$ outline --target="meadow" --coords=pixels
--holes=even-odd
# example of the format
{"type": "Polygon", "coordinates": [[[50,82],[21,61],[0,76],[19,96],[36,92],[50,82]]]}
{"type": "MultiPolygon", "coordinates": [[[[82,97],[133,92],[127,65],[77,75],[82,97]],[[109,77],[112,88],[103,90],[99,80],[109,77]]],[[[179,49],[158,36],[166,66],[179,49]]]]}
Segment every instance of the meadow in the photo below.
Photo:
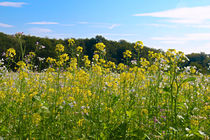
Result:
{"type": "MultiPolygon", "coordinates": [[[[33,59],[36,55],[36,52],[31,52],[25,57],[24,50],[20,44],[22,54],[19,62],[13,62],[17,52],[12,48],[8,49],[5,55],[7,63],[2,60],[0,66],[0,139],[101,139],[108,139],[112,140],[127,139],[196,139],[209,139],[210,132],[209,125],[209,87],[209,76],[199,73],[195,67],[188,67],[182,68],[181,65],[184,61],[188,61],[187,57],[181,52],[171,49],[164,53],[159,53],[149,52],[149,60],[143,58],[139,55],[135,60],[131,60],[132,53],[127,49],[123,54],[126,63],[121,63],[117,65],[113,62],[106,60],[106,46],[102,43],[96,43],[93,59],[89,60],[88,56],[82,55],[83,48],[79,46],[74,46],[74,40],[69,38],[69,45],[65,47],[61,44],[56,45],[57,56],[39,61],[45,61],[49,63],[49,67],[41,72],[36,71],[40,66],[33,66],[33,59]],[[16,72],[12,72],[9,68],[11,63],[16,64],[16,72]],[[64,49],[71,49],[71,54],[64,53],[64,49]]],[[[144,49],[143,42],[137,41],[134,47],[137,54],[144,49]]]]}

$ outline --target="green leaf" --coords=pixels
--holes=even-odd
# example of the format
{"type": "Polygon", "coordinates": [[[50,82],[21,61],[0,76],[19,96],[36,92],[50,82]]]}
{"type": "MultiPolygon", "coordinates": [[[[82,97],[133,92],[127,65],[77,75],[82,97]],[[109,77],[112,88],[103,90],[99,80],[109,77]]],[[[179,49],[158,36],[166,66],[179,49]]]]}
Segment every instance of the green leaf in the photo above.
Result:
{"type": "Polygon", "coordinates": [[[163,91],[168,92],[170,92],[170,87],[166,86],[163,88],[163,91]]]}
{"type": "Polygon", "coordinates": [[[131,109],[130,111],[126,111],[126,113],[130,119],[132,115],[132,113],[131,109]]]}
{"type": "Polygon", "coordinates": [[[181,82],[181,84],[183,84],[187,82],[194,81],[196,80],[196,77],[190,77],[186,79],[181,82]]]}

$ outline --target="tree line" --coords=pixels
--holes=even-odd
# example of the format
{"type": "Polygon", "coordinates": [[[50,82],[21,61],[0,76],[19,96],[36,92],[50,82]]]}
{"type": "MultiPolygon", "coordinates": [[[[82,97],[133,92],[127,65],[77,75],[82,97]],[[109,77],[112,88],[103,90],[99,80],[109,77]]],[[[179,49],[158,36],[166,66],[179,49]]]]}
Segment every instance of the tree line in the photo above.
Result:
{"type": "MultiPolygon", "coordinates": [[[[109,62],[110,61],[117,63],[115,64],[124,63],[123,54],[126,50],[130,50],[132,52],[132,56],[131,61],[132,59],[136,59],[137,55],[134,48],[135,43],[131,43],[124,40],[115,41],[109,40],[101,36],[97,36],[93,38],[79,39],[74,39],[76,44],[74,45],[83,47],[83,55],[87,55],[91,61],[95,50],[95,44],[101,42],[103,42],[106,46],[106,58],[109,62]]],[[[35,65],[39,65],[40,58],[41,59],[45,59],[49,57],[53,57],[52,58],[56,56],[55,47],[58,44],[62,44],[66,47],[68,47],[68,39],[50,39],[46,37],[44,38],[33,36],[27,35],[23,35],[21,38],[22,44],[25,50],[24,50],[26,55],[30,52],[36,52],[35,65]]],[[[196,66],[198,70],[202,73],[206,74],[210,74],[209,66],[210,64],[210,54],[206,54],[203,52],[201,53],[196,53],[188,54],[189,61],[187,61],[181,66],[196,66]]],[[[13,35],[8,35],[1,32],[0,33],[0,54],[2,54],[0,58],[4,58],[4,54],[8,48],[14,48],[16,51],[17,55],[16,59],[17,59],[21,56],[21,52],[19,44],[17,38],[13,35]]],[[[140,53],[140,57],[143,57],[148,59],[148,51],[158,52],[162,52],[164,51],[144,46],[140,53]]],[[[47,68],[47,63],[43,63],[42,65],[42,69],[47,68]]],[[[71,53],[68,48],[64,51],[68,54],[71,53]]]]}

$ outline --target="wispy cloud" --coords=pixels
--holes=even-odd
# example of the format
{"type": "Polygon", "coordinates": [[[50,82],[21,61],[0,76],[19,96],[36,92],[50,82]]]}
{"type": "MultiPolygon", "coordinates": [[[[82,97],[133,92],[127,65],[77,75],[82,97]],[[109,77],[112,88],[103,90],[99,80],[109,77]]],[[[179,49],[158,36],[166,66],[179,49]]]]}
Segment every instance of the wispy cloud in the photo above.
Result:
{"type": "Polygon", "coordinates": [[[76,24],[59,24],[62,26],[68,26],[66,27],[70,26],[74,26],[76,24]]]}
{"type": "Polygon", "coordinates": [[[158,24],[154,23],[152,24],[147,24],[145,25],[156,27],[167,27],[172,28],[177,27],[173,25],[163,24],[158,24]]]}
{"type": "Polygon", "coordinates": [[[43,28],[30,28],[29,31],[31,33],[36,34],[49,33],[53,31],[51,29],[43,28]]]}
{"type": "Polygon", "coordinates": [[[210,6],[201,6],[203,7],[199,7],[183,8],[178,8],[164,11],[158,12],[147,13],[135,14],[132,16],[146,16],[162,18],[166,18],[170,19],[166,21],[173,23],[188,24],[200,24],[205,22],[206,21],[210,19],[210,6]]]}
{"type": "Polygon", "coordinates": [[[50,22],[43,21],[39,22],[31,22],[27,24],[40,25],[47,25],[60,24],[56,22],[50,22]]]}
{"type": "Polygon", "coordinates": [[[131,36],[135,36],[136,34],[122,33],[121,34],[115,33],[102,33],[98,34],[93,34],[96,35],[109,36],[115,36],[122,37],[131,36]]]}
{"type": "Polygon", "coordinates": [[[6,28],[10,28],[15,26],[7,24],[1,23],[0,22],[0,27],[6,28]]]}
{"type": "Polygon", "coordinates": [[[102,28],[113,29],[120,26],[122,24],[117,24],[103,23],[94,23],[83,21],[82,22],[78,22],[78,24],[85,24],[83,25],[87,24],[85,25],[90,25],[90,27],[102,28]]]}
{"type": "Polygon", "coordinates": [[[172,37],[173,36],[169,37],[171,36],[161,37],[153,37],[150,39],[154,40],[159,41],[164,44],[182,44],[186,43],[190,41],[210,41],[210,33],[194,33],[190,34],[184,34],[186,35],[179,37],[181,36],[177,37],[176,36],[172,37]]]}
{"type": "Polygon", "coordinates": [[[116,27],[120,26],[120,24],[113,24],[107,28],[112,29],[116,27]]]}
{"type": "Polygon", "coordinates": [[[0,6],[11,7],[21,7],[27,3],[23,2],[0,2],[0,6]]]}
{"type": "Polygon", "coordinates": [[[80,22],[77,23],[81,24],[88,24],[88,22],[84,21],[80,22]]]}
{"type": "Polygon", "coordinates": [[[201,25],[193,25],[190,27],[199,28],[209,28],[210,30],[210,24],[203,24],[201,25]]]}

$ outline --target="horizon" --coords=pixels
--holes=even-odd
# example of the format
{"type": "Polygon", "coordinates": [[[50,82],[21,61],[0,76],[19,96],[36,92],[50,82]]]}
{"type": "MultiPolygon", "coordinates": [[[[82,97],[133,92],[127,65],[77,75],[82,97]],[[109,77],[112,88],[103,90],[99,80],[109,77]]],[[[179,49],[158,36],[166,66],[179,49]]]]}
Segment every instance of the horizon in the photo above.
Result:
{"type": "Polygon", "coordinates": [[[101,35],[108,40],[118,41],[123,40],[133,43],[137,41],[144,41],[145,46],[156,49],[160,49],[165,51],[170,48],[182,51],[186,54],[203,52],[210,55],[210,15],[208,14],[210,11],[210,0],[199,0],[201,1],[193,0],[189,1],[185,0],[172,0],[169,2],[165,0],[161,0],[157,1],[153,0],[149,1],[144,0],[144,1],[133,0],[132,2],[116,0],[114,1],[108,0],[99,2],[95,0],[87,1],[78,0],[76,1],[69,1],[65,0],[63,1],[47,0],[43,1],[39,0],[34,1],[28,0],[22,0],[20,1],[0,1],[0,12],[3,13],[0,19],[0,32],[7,34],[14,34],[17,32],[23,32],[27,35],[60,39],[73,38],[92,38],[97,35],[101,35]]]}

